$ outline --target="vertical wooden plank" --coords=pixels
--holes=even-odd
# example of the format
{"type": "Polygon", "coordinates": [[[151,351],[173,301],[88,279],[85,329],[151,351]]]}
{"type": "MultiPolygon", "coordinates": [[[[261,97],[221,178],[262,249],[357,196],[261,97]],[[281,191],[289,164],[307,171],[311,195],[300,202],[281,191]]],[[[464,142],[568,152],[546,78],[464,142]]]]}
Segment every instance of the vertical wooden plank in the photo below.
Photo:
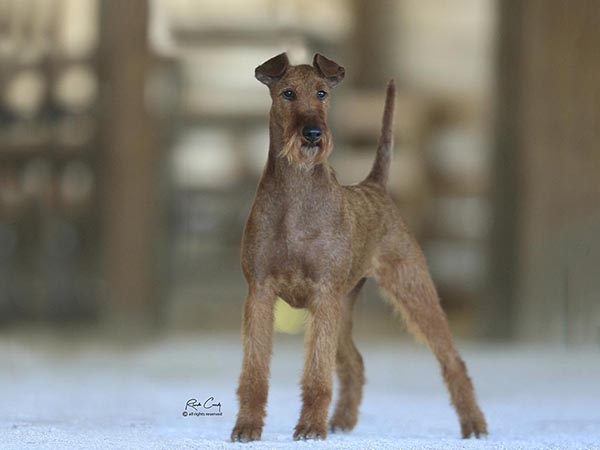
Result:
{"type": "Polygon", "coordinates": [[[490,196],[493,217],[490,233],[489,259],[490,261],[489,280],[485,297],[487,301],[484,309],[481,334],[488,338],[497,339],[512,336],[514,332],[514,316],[517,275],[517,255],[518,243],[517,222],[519,211],[518,170],[520,149],[519,140],[521,109],[521,100],[519,92],[521,85],[521,64],[523,17],[523,3],[519,1],[498,1],[497,52],[495,114],[495,138],[492,177],[490,196]]]}
{"type": "Polygon", "coordinates": [[[594,272],[596,282],[586,288],[585,295],[600,296],[600,232],[600,111],[600,10],[594,1],[541,0],[529,2],[527,20],[533,24],[528,28],[529,38],[524,43],[524,95],[525,99],[523,144],[526,151],[524,155],[523,197],[526,204],[521,223],[523,238],[529,245],[522,247],[523,277],[518,290],[523,306],[519,328],[522,335],[534,338],[550,338],[567,343],[592,342],[592,333],[580,340],[577,336],[580,328],[594,329],[599,325],[593,316],[583,317],[575,293],[579,285],[575,280],[592,279],[594,272]],[[579,264],[584,257],[592,264],[579,264]]]}
{"type": "MultiPolygon", "coordinates": [[[[517,122],[512,126],[515,131],[514,150],[499,147],[499,151],[519,152],[513,160],[516,166],[516,190],[511,193],[516,215],[516,229],[510,258],[516,279],[514,294],[516,305],[514,316],[517,335],[529,339],[579,344],[597,342],[600,323],[598,300],[600,293],[600,144],[600,48],[600,11],[594,1],[533,0],[521,3],[522,22],[519,36],[513,43],[517,56],[505,70],[515,70],[517,82],[512,91],[500,91],[500,95],[518,95],[518,107],[513,108],[517,122]]],[[[504,241],[510,246],[510,236],[504,235],[504,241]]]]}
{"type": "Polygon", "coordinates": [[[104,98],[102,114],[103,144],[105,155],[105,206],[104,210],[105,244],[104,266],[107,285],[106,297],[108,301],[110,317],[117,322],[146,324],[147,320],[153,318],[157,307],[156,274],[156,228],[158,209],[159,154],[154,125],[148,111],[145,95],[150,59],[148,44],[148,5],[146,0],[102,0],[101,69],[104,98]]]}
{"type": "Polygon", "coordinates": [[[347,62],[347,72],[351,76],[355,86],[381,88],[396,72],[399,57],[397,44],[398,40],[398,17],[402,3],[394,0],[380,0],[375,2],[367,0],[353,0],[353,12],[357,19],[355,24],[353,48],[355,57],[347,62]]]}

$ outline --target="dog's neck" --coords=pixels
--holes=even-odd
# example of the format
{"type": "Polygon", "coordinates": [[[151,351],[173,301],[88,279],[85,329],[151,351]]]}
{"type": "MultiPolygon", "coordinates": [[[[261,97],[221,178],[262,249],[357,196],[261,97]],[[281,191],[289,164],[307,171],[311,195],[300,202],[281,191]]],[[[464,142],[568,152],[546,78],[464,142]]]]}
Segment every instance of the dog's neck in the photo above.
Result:
{"type": "Polygon", "coordinates": [[[280,187],[294,187],[298,190],[305,190],[308,186],[318,189],[323,189],[338,184],[335,173],[326,160],[324,162],[316,164],[309,168],[300,168],[286,158],[281,156],[282,149],[284,148],[285,142],[283,135],[283,129],[279,126],[275,126],[272,122],[268,132],[270,137],[268,158],[263,177],[276,180],[280,187]]]}

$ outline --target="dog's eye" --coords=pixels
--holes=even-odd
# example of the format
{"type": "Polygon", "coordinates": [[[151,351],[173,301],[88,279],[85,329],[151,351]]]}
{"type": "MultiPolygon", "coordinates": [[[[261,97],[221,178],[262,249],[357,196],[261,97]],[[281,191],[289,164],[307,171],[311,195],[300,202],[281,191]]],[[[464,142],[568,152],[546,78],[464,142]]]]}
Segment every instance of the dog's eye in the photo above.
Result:
{"type": "Polygon", "coordinates": [[[282,92],[282,95],[285,99],[290,100],[296,99],[295,98],[295,94],[293,90],[287,89],[282,92]]]}
{"type": "Polygon", "coordinates": [[[326,91],[320,90],[318,91],[317,92],[317,97],[320,99],[325,99],[327,97],[328,93],[326,91]]]}

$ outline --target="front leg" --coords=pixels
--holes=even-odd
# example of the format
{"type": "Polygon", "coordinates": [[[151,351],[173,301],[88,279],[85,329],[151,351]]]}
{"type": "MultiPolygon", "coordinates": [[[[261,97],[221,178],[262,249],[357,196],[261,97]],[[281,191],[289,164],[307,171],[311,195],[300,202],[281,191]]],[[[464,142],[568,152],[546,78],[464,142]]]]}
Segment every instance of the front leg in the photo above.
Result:
{"type": "Polygon", "coordinates": [[[321,295],[314,300],[309,307],[310,314],[306,334],[306,357],[302,385],[302,396],[303,404],[299,421],[294,431],[294,439],[325,439],[327,432],[327,415],[332,396],[333,372],[335,364],[335,360],[338,332],[340,320],[340,297],[332,295],[321,295]]]}
{"type": "Polygon", "coordinates": [[[272,351],[273,324],[275,295],[269,288],[250,287],[249,293],[244,306],[242,334],[244,354],[241,373],[237,393],[239,401],[239,411],[236,424],[231,435],[231,441],[246,442],[260,440],[266,412],[266,406],[268,391],[268,384],[269,368],[272,351]]]}

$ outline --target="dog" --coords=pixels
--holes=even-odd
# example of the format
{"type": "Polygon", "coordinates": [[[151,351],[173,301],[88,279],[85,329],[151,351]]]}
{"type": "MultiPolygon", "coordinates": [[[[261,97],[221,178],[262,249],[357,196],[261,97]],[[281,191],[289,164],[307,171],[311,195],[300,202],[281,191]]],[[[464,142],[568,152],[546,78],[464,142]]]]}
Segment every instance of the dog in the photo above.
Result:
{"type": "Polygon", "coordinates": [[[305,358],[302,380],[302,410],[293,435],[294,439],[325,439],[328,431],[350,431],[356,424],[365,380],[363,361],[352,339],[352,308],[366,278],[374,278],[387,299],[403,317],[410,332],[427,344],[436,356],[453,405],[457,413],[463,438],[487,435],[487,424],[478,404],[466,367],[457,350],[421,249],[404,224],[398,210],[386,189],[392,149],[395,88],[393,80],[388,84],[380,139],[372,169],[365,180],[356,185],[341,186],[328,162],[333,146],[327,118],[332,89],[344,79],[346,69],[321,54],[315,54],[312,65],[290,65],[287,55],[283,52],[256,68],[255,77],[269,88],[271,99],[268,157],[243,234],[241,264],[249,288],[243,311],[243,359],[238,391],[239,411],[231,436],[232,441],[248,442],[261,439],[267,401],[269,368],[272,349],[275,298],[280,297],[293,307],[308,309],[305,358]],[[339,397],[329,424],[326,419],[331,400],[334,367],[339,379],[339,397]]]}

